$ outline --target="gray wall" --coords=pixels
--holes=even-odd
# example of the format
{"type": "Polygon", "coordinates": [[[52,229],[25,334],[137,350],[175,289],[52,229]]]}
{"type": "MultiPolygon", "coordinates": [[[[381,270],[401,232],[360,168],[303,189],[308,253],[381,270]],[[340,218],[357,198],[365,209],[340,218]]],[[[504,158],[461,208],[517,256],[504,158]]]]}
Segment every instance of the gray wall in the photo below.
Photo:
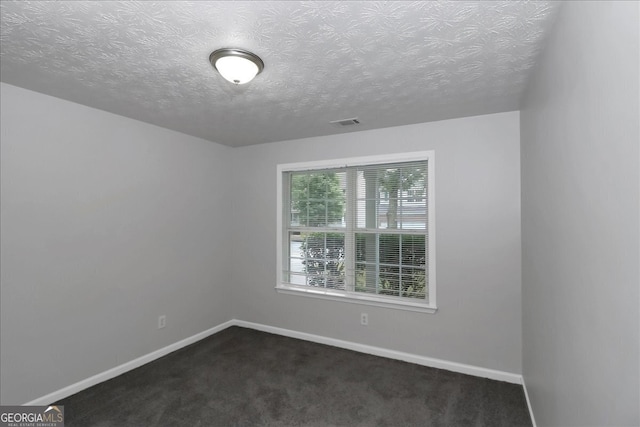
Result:
{"type": "Polygon", "coordinates": [[[229,304],[230,255],[227,245],[231,215],[228,199],[229,148],[206,141],[19,88],[2,84],[1,89],[1,338],[0,347],[2,404],[19,404],[29,401],[222,323],[233,316],[229,304]],[[161,331],[155,327],[158,314],[167,314],[167,327],[161,331]]]}
{"type": "Polygon", "coordinates": [[[3,404],[25,403],[234,318],[515,373],[521,372],[519,114],[507,113],[234,149],[1,83],[1,233],[1,396],[3,404]],[[296,297],[275,293],[275,189],[276,163],[423,150],[436,150],[438,314],[433,315],[296,297]],[[157,315],[167,314],[168,328],[156,330],[157,315]],[[369,312],[370,326],[359,326],[359,312],[369,312]]]}
{"type": "Polygon", "coordinates": [[[566,2],[525,97],[525,106],[521,112],[523,280],[523,372],[538,426],[639,426],[639,266],[639,68],[638,2],[566,2]]]}
{"type": "Polygon", "coordinates": [[[521,321],[519,113],[513,112],[369,131],[252,146],[234,150],[236,172],[233,181],[240,190],[235,200],[235,220],[233,272],[234,295],[239,319],[360,343],[516,373],[521,373],[521,321]],[[435,314],[418,313],[287,295],[276,293],[276,165],[280,163],[425,150],[435,149],[436,186],[437,290],[439,311],[435,314]],[[369,327],[360,326],[359,312],[369,313],[369,327]]]}

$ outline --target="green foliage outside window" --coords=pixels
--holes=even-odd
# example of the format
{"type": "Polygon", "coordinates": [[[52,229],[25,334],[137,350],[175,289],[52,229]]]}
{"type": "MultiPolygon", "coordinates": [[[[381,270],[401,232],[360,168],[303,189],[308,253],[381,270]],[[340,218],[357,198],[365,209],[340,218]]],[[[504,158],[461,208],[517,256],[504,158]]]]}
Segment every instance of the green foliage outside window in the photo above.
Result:
{"type": "Polygon", "coordinates": [[[292,175],[291,199],[293,210],[297,212],[300,224],[303,226],[315,227],[328,225],[341,222],[344,214],[345,197],[341,187],[340,180],[337,173],[328,172],[324,173],[301,173],[292,175]]]}

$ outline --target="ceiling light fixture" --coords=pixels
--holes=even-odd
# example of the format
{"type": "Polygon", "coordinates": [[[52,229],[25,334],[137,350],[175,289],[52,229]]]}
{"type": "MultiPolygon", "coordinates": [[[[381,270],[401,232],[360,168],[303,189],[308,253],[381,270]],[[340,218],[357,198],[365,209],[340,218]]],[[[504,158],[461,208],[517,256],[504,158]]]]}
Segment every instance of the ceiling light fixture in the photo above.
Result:
{"type": "Polygon", "coordinates": [[[251,80],[264,69],[264,63],[258,56],[250,52],[241,49],[229,48],[222,48],[211,53],[209,59],[213,67],[227,80],[237,85],[247,83],[251,80]]]}

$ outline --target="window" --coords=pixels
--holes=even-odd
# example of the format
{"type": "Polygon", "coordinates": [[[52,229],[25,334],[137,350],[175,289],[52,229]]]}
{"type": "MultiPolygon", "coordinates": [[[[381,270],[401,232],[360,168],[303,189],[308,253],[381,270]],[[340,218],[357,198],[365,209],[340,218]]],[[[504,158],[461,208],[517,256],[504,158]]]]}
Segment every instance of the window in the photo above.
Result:
{"type": "Polygon", "coordinates": [[[357,158],[318,162],[278,165],[278,291],[353,302],[420,311],[436,312],[435,291],[434,155],[432,151],[399,155],[357,158]]]}

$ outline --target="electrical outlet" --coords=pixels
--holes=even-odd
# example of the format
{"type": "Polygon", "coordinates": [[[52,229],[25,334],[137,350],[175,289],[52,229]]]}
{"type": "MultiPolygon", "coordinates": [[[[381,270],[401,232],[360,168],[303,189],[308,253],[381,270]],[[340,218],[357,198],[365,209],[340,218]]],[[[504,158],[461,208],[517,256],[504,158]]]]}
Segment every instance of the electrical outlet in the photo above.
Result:
{"type": "Polygon", "coordinates": [[[361,325],[367,326],[368,324],[368,314],[366,313],[361,313],[361,325]]]}
{"type": "Polygon", "coordinates": [[[166,315],[160,315],[158,318],[158,329],[161,329],[166,327],[166,315]]]}

